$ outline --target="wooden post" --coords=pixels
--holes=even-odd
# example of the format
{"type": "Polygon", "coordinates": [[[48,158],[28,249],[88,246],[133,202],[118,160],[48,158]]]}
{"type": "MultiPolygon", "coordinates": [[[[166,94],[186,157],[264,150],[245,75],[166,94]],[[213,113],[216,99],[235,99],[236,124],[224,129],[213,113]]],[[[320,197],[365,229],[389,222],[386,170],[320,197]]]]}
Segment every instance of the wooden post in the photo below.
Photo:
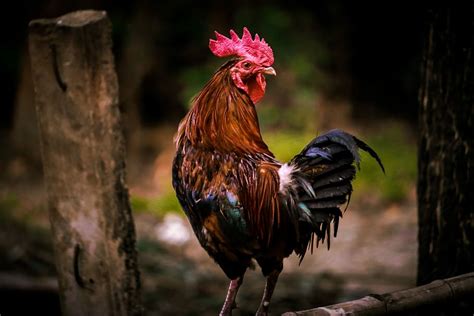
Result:
{"type": "Polygon", "coordinates": [[[95,11],[78,11],[53,19],[31,21],[29,28],[29,45],[36,106],[39,124],[45,180],[49,202],[50,221],[52,227],[62,311],[64,315],[140,315],[141,311],[139,295],[140,285],[135,244],[135,230],[125,182],[125,148],[118,104],[118,86],[111,46],[111,24],[105,12],[95,11]]]}
{"type": "Polygon", "coordinates": [[[400,315],[411,314],[416,311],[421,311],[425,308],[434,306],[439,307],[446,307],[456,305],[453,303],[474,297],[474,272],[443,280],[437,280],[425,285],[409,289],[381,295],[373,295],[364,297],[360,299],[308,310],[284,313],[283,316],[332,316],[357,315],[362,316],[393,315],[400,315]]]}
{"type": "MultiPolygon", "coordinates": [[[[425,37],[425,47],[423,56],[421,84],[419,98],[418,180],[417,187],[418,213],[418,270],[417,283],[422,284],[437,279],[474,271],[474,195],[472,191],[474,184],[474,25],[474,3],[470,1],[452,1],[443,6],[433,5],[426,15],[428,27],[425,37]]],[[[471,299],[467,304],[474,310],[474,303],[471,299]]]]}

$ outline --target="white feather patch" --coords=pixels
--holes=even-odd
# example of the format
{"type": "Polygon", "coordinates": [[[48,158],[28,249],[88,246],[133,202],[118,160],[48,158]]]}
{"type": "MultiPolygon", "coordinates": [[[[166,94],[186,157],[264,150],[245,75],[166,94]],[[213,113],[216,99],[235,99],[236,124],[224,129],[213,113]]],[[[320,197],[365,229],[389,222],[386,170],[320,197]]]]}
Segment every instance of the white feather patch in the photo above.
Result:
{"type": "Polygon", "coordinates": [[[287,188],[291,185],[293,181],[293,177],[292,174],[295,168],[296,167],[287,164],[283,164],[278,171],[279,177],[279,191],[282,193],[286,193],[287,188]]]}

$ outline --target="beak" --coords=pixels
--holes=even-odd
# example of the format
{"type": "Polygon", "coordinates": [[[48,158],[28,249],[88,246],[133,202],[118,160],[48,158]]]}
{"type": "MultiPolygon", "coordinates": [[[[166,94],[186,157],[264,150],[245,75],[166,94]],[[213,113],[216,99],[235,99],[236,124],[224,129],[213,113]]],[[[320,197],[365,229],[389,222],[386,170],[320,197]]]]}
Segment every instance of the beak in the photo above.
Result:
{"type": "Polygon", "coordinates": [[[262,73],[269,75],[273,75],[276,76],[276,72],[274,68],[272,67],[267,67],[263,69],[262,73]]]}

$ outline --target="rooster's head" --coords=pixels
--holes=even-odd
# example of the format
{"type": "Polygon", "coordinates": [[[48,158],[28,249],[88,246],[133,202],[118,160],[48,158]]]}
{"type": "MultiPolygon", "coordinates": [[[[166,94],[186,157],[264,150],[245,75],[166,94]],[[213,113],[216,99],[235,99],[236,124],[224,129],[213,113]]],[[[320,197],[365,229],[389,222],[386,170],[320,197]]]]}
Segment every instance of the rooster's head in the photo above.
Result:
{"type": "Polygon", "coordinates": [[[236,56],[237,60],[230,70],[230,74],[233,81],[236,86],[247,93],[255,104],[264,96],[266,84],[264,74],[272,75],[276,75],[275,71],[271,66],[274,61],[273,52],[270,46],[256,34],[254,40],[246,27],[244,27],[241,39],[232,29],[230,32],[231,37],[228,38],[216,32],[216,40],[211,39],[209,45],[210,49],[214,55],[219,57],[236,56]]]}

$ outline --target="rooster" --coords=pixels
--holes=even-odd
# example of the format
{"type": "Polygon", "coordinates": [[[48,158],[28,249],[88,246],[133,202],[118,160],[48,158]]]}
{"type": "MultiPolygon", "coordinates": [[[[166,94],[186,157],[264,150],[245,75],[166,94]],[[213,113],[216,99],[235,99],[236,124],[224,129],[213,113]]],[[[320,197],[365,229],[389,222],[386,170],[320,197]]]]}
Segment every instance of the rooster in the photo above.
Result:
{"type": "Polygon", "coordinates": [[[231,29],[229,38],[216,32],[216,39],[209,42],[209,48],[216,57],[233,57],[219,68],[210,80],[193,100],[191,108],[180,124],[175,141],[177,149],[172,168],[173,183],[178,199],[188,218],[200,244],[222,269],[230,280],[228,290],[220,315],[231,315],[237,293],[246,271],[255,259],[266,278],[266,286],[256,315],[267,315],[271,298],[283,265],[283,260],[294,252],[302,261],[307,250],[313,250],[313,245],[326,240],[329,249],[331,232],[336,236],[340,217],[342,217],[341,206],[348,202],[352,189],[351,182],[354,178],[360,160],[358,150],[366,150],[384,168],[378,156],[365,142],[341,130],[332,130],[314,139],[288,163],[283,164],[276,159],[263,140],[260,131],[255,105],[264,96],[266,84],[265,75],[277,75],[272,65],[274,61],[272,48],[256,34],[254,38],[245,27],[241,38],[231,29]]]}

